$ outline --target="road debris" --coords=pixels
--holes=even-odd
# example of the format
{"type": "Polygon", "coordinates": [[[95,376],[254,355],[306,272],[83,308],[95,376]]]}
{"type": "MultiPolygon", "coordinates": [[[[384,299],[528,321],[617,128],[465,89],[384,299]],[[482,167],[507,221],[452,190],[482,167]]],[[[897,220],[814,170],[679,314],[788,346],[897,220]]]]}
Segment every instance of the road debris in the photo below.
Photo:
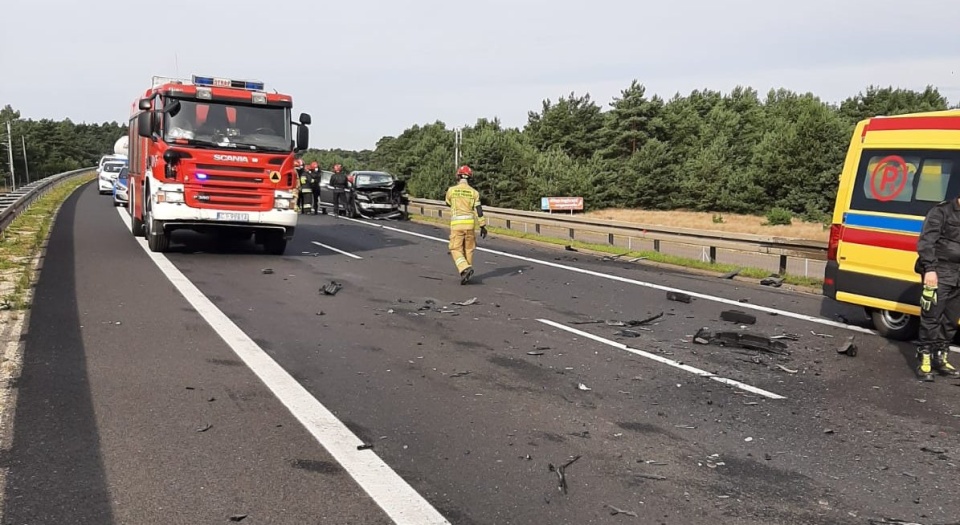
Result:
{"type": "Polygon", "coordinates": [[[208,423],[196,429],[196,432],[200,433],[205,432],[212,428],[213,425],[208,423]]]}
{"type": "Polygon", "coordinates": [[[568,485],[566,480],[565,469],[581,458],[578,454],[566,463],[558,467],[549,462],[548,467],[548,471],[556,473],[559,479],[558,484],[558,488],[562,493],[567,494],[568,485]]]}
{"type": "Polygon", "coordinates": [[[468,371],[461,371],[463,372],[458,372],[450,375],[451,378],[456,378],[465,376],[470,374],[472,372],[468,371]]]}
{"type": "Polygon", "coordinates": [[[738,268],[731,271],[720,276],[721,279],[732,279],[739,274],[742,270],[743,269],[738,268]]]}
{"type": "Polygon", "coordinates": [[[588,387],[584,384],[583,383],[579,383],[578,385],[578,389],[582,391],[591,391],[592,389],[588,387]]]}
{"type": "Polygon", "coordinates": [[[692,302],[692,298],[690,295],[680,292],[675,292],[671,291],[666,294],[667,299],[671,301],[686,303],[688,304],[692,302]]]}
{"type": "Polygon", "coordinates": [[[642,334],[639,332],[631,330],[619,330],[615,335],[623,337],[636,338],[641,337],[642,334]]]}
{"type": "Polygon", "coordinates": [[[357,450],[359,451],[364,450],[371,449],[373,448],[373,444],[369,443],[364,443],[362,444],[357,446],[357,450]]]}
{"type": "Polygon", "coordinates": [[[799,335],[793,334],[780,334],[782,335],[771,336],[770,339],[773,340],[784,340],[799,341],[799,335]]]}
{"type": "Polygon", "coordinates": [[[772,275],[765,278],[760,281],[760,284],[764,286],[777,287],[781,287],[785,278],[777,275],[772,275]]]}
{"type": "Polygon", "coordinates": [[[662,481],[668,479],[664,476],[660,475],[641,473],[637,473],[639,474],[634,474],[634,478],[662,481]]]}
{"type": "Polygon", "coordinates": [[[634,512],[620,509],[614,506],[607,504],[609,505],[605,505],[610,508],[610,515],[614,516],[620,514],[633,517],[638,517],[638,515],[634,512]]]}
{"type": "Polygon", "coordinates": [[[263,268],[261,271],[262,274],[272,274],[274,273],[273,269],[269,268],[263,268]]]}
{"type": "Polygon", "coordinates": [[[796,374],[800,371],[791,369],[779,364],[775,365],[781,370],[789,374],[796,374]]]}
{"type": "Polygon", "coordinates": [[[781,341],[773,339],[764,335],[750,332],[722,331],[714,333],[709,332],[709,328],[703,327],[693,337],[694,342],[700,344],[715,344],[721,346],[730,346],[762,351],[780,355],[790,355],[786,350],[787,345],[781,341]]]}
{"type": "Polygon", "coordinates": [[[337,294],[338,291],[342,288],[342,284],[335,281],[331,281],[330,284],[324,286],[320,288],[320,292],[325,295],[333,296],[337,294]]]}
{"type": "Polygon", "coordinates": [[[833,336],[829,334],[823,333],[818,333],[814,331],[811,330],[811,334],[815,336],[829,338],[833,338],[833,336]]]}
{"type": "Polygon", "coordinates": [[[537,350],[539,351],[529,351],[528,350],[527,355],[534,356],[541,356],[545,354],[543,353],[545,352],[537,350]]]}
{"type": "Polygon", "coordinates": [[[470,299],[465,301],[459,302],[455,302],[451,303],[452,305],[461,306],[469,306],[477,303],[478,300],[477,297],[474,297],[470,299]]]}
{"type": "Polygon", "coordinates": [[[924,525],[916,522],[910,522],[898,519],[892,518],[868,518],[868,525],[924,525]]]}
{"type": "Polygon", "coordinates": [[[566,245],[565,248],[566,251],[577,252],[579,251],[570,245],[566,245]]]}
{"type": "Polygon", "coordinates": [[[431,280],[442,281],[443,279],[438,277],[422,275],[421,275],[418,277],[431,280]]]}
{"type": "Polygon", "coordinates": [[[756,317],[740,310],[726,310],[720,313],[721,320],[735,323],[743,325],[752,325],[756,323],[757,319],[756,317]]]}
{"type": "Polygon", "coordinates": [[[229,517],[230,521],[235,522],[239,522],[243,520],[249,516],[246,514],[234,514],[229,517]]]}
{"type": "Polygon", "coordinates": [[[856,357],[858,350],[856,344],[855,344],[852,336],[847,338],[847,340],[842,346],[837,349],[837,353],[847,355],[851,357],[856,357]]]}

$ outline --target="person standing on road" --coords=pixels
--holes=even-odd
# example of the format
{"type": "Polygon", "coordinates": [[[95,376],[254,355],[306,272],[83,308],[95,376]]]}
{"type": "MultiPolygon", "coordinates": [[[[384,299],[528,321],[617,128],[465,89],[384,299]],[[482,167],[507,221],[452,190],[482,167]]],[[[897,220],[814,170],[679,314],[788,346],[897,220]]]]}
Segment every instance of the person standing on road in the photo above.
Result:
{"type": "Polygon", "coordinates": [[[319,202],[320,184],[321,174],[320,167],[318,162],[315,161],[311,163],[310,168],[311,173],[309,181],[313,199],[313,214],[318,214],[319,202]]]}
{"type": "Polygon", "coordinates": [[[960,372],[948,362],[949,347],[956,333],[960,319],[960,198],[938,203],[926,215],[917,245],[918,257],[916,271],[922,275],[922,285],[917,375],[924,381],[934,381],[934,370],[945,376],[960,377],[960,372]]]}
{"type": "Polygon", "coordinates": [[[451,209],[449,248],[450,252],[461,278],[461,285],[466,284],[474,273],[472,266],[473,256],[476,246],[476,239],[475,228],[479,225],[481,239],[487,236],[486,222],[480,201],[480,195],[478,191],[469,185],[468,179],[472,176],[472,170],[466,164],[458,168],[457,175],[458,183],[448,188],[445,198],[445,202],[451,209]]]}
{"type": "Polygon", "coordinates": [[[296,211],[299,212],[304,207],[302,206],[303,194],[300,182],[303,174],[304,168],[304,163],[302,159],[298,158],[294,161],[295,176],[296,178],[296,190],[297,196],[296,200],[297,204],[297,208],[296,211]]]}
{"type": "Polygon", "coordinates": [[[347,185],[347,176],[342,170],[342,166],[336,163],[333,167],[333,174],[330,180],[330,185],[333,191],[333,209],[335,218],[339,217],[340,202],[343,201],[345,213],[347,210],[347,203],[345,198],[347,185]]]}

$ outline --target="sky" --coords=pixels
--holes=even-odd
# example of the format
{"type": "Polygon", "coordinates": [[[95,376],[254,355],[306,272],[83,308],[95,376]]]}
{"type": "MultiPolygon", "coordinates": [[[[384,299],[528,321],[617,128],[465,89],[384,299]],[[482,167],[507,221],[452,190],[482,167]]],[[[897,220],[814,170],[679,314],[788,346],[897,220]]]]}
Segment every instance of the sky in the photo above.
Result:
{"type": "Polygon", "coordinates": [[[540,109],[543,100],[584,93],[604,107],[635,79],[664,98],[696,89],[728,90],[743,84],[764,93],[772,87],[812,93],[836,103],[873,85],[921,90],[932,84],[953,104],[960,102],[960,0],[808,0],[797,2],[762,0],[589,0],[478,0],[471,3],[446,0],[287,0],[280,2],[217,0],[134,2],[127,0],[34,0],[5,2],[0,11],[0,107],[10,104],[25,118],[100,122],[128,120],[133,101],[149,87],[153,75],[189,77],[194,74],[259,80],[294,99],[294,111],[312,114],[311,148],[373,149],[380,137],[397,135],[413,125],[442,121],[450,127],[475,123],[478,118],[499,118],[504,126],[524,126],[528,111],[540,109]]]}

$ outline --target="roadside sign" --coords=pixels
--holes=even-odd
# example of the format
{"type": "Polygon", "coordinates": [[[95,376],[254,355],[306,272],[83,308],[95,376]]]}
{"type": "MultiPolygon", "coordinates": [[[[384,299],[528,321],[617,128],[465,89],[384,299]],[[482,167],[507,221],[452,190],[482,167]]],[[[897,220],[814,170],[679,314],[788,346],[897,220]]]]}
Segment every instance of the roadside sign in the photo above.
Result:
{"type": "Polygon", "coordinates": [[[584,208],[584,201],[583,197],[541,197],[541,209],[544,211],[572,211],[582,211],[584,208]]]}

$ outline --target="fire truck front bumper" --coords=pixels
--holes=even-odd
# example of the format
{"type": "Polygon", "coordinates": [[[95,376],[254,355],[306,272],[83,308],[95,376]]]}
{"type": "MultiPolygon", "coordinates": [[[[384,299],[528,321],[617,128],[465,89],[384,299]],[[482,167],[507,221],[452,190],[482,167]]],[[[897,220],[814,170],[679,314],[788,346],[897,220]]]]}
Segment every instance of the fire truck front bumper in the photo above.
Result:
{"type": "Polygon", "coordinates": [[[191,207],[182,202],[169,202],[170,195],[155,195],[151,204],[153,219],[163,224],[164,230],[189,229],[200,231],[215,229],[230,228],[244,230],[283,230],[285,239],[292,239],[298,220],[298,214],[293,207],[295,200],[291,195],[279,191],[275,199],[276,207],[268,211],[245,211],[223,210],[191,207]]]}

